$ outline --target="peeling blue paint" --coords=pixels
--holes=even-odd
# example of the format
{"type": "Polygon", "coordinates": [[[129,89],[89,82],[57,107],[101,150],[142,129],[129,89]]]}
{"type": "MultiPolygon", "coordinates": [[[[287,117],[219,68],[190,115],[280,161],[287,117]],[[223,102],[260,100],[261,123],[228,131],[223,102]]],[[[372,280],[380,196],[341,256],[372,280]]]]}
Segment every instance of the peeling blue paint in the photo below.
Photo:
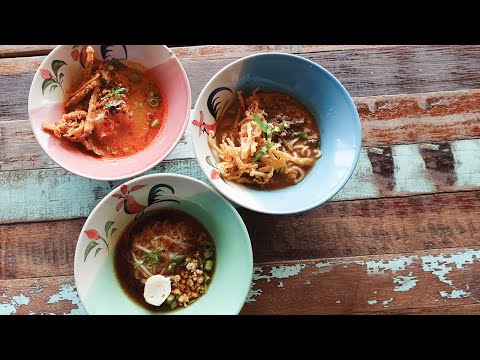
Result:
{"type": "Polygon", "coordinates": [[[394,287],[394,291],[397,292],[403,292],[408,291],[415,287],[417,282],[416,276],[412,276],[414,272],[409,272],[408,276],[398,276],[394,278],[393,283],[397,285],[394,287]]]}
{"type": "Polygon", "coordinates": [[[52,295],[48,300],[47,304],[52,304],[56,303],[60,301],[70,301],[74,305],[78,307],[73,309],[68,314],[64,313],[64,315],[85,315],[86,311],[81,303],[77,293],[74,285],[68,284],[64,284],[60,286],[59,293],[52,295]]]}
{"type": "Polygon", "coordinates": [[[10,315],[16,313],[18,307],[23,305],[25,306],[29,304],[31,299],[22,294],[15,296],[12,297],[12,300],[6,302],[0,303],[0,315],[10,315]]]}

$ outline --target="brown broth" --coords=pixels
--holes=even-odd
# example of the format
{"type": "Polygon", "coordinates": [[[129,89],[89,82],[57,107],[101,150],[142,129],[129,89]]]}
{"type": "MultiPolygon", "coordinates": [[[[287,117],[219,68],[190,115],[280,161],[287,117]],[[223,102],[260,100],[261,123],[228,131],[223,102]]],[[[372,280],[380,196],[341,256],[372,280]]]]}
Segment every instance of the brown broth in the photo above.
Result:
{"type": "MultiPolygon", "coordinates": [[[[296,99],[289,95],[278,91],[257,91],[256,95],[259,101],[259,108],[264,110],[267,114],[266,119],[268,122],[276,116],[281,113],[291,118],[305,118],[304,128],[297,131],[305,131],[307,128],[311,135],[316,134],[320,140],[320,133],[315,118],[305,105],[296,99]]],[[[240,144],[238,133],[238,129],[232,129],[231,127],[240,108],[239,102],[236,98],[234,103],[220,118],[216,126],[216,138],[217,144],[221,143],[223,138],[230,137],[238,147],[240,144]]],[[[267,184],[245,183],[245,185],[258,189],[267,190],[275,190],[295,185],[294,181],[285,174],[276,171],[267,184]]],[[[296,144],[307,144],[312,151],[317,148],[317,145],[310,145],[304,139],[299,139],[296,144]]],[[[300,166],[307,176],[315,164],[315,161],[312,165],[300,166]]],[[[251,92],[245,92],[243,96],[245,100],[253,93],[251,92]]],[[[246,117],[243,113],[240,119],[246,117]]],[[[248,175],[243,176],[248,177],[248,175]]]]}
{"type": "MultiPolygon", "coordinates": [[[[169,306],[165,303],[158,307],[147,303],[143,297],[144,288],[134,276],[134,266],[129,262],[131,245],[129,242],[128,235],[135,221],[125,228],[119,239],[114,251],[114,265],[116,277],[123,290],[132,301],[151,311],[158,312],[165,312],[172,311],[169,306]]],[[[148,226],[150,222],[160,221],[167,219],[174,223],[183,222],[195,233],[205,233],[209,242],[214,244],[213,239],[204,226],[194,217],[182,211],[174,209],[163,209],[146,215],[140,219],[141,223],[140,230],[145,226],[148,226]]],[[[184,265],[178,264],[172,271],[168,271],[164,276],[171,276],[180,274],[181,271],[185,269],[184,265]]],[[[200,249],[197,243],[186,256],[192,258],[198,249],[202,255],[205,249],[200,249]]],[[[216,261],[215,244],[213,250],[213,256],[209,259],[213,260],[214,265],[213,270],[207,274],[213,279],[216,261]]],[[[173,311],[181,309],[184,307],[178,306],[173,311]]],[[[201,294],[197,299],[202,298],[201,294]]]]}

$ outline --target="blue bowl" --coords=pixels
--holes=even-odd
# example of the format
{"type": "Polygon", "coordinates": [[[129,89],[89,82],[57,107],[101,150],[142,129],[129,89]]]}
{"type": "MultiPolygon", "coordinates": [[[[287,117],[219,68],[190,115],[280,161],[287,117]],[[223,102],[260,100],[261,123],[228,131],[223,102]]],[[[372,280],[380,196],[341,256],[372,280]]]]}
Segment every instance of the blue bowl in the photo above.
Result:
{"type": "Polygon", "coordinates": [[[190,124],[194,151],[200,166],[215,188],[225,196],[239,205],[258,212],[273,214],[287,214],[305,211],[324,203],[337,193],[347,182],[354,170],[361,150],[361,129],[360,120],[354,102],[345,88],[333,75],[321,66],[302,57],[283,53],[262,53],[239,59],[223,68],[210,80],[202,91],[196,103],[190,124]],[[262,89],[275,90],[287,93],[305,104],[315,117],[320,131],[321,147],[322,155],[305,179],[296,185],[277,190],[258,190],[220,178],[216,169],[218,158],[210,149],[207,142],[209,125],[215,124],[221,115],[232,103],[237,91],[241,89],[252,89],[258,86],[262,89]]]}

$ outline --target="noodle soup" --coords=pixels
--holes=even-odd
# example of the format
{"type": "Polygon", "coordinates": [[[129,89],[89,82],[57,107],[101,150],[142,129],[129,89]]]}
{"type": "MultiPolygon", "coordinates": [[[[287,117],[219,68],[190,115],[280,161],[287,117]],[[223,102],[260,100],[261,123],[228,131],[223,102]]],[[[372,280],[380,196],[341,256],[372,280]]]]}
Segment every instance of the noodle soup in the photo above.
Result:
{"type": "Polygon", "coordinates": [[[220,118],[216,126],[216,133],[210,130],[208,143],[211,149],[217,153],[221,161],[217,165],[220,173],[225,179],[245,184],[252,187],[267,190],[281,189],[298,183],[303,180],[321,155],[320,146],[320,134],[314,117],[305,105],[289,95],[275,91],[260,91],[258,88],[251,93],[237,92],[237,99],[230,108],[220,118]]]}
{"type": "Polygon", "coordinates": [[[169,311],[189,306],[206,292],[214,273],[216,251],[212,237],[201,223],[190,215],[182,211],[171,209],[165,209],[143,216],[139,221],[128,226],[120,238],[115,250],[114,265],[117,278],[122,288],[131,299],[152,311],[169,311]],[[156,303],[150,299],[152,292],[162,291],[162,298],[156,303]],[[156,277],[161,280],[153,284],[156,277]]]}

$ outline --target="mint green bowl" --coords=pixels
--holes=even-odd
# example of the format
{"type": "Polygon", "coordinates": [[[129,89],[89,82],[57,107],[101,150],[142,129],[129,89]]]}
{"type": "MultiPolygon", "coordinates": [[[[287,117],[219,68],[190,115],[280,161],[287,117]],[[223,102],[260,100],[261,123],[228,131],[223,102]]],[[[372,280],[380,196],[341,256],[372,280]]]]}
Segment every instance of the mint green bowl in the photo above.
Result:
{"type": "Polygon", "coordinates": [[[209,186],[202,182],[186,176],[174,174],[154,174],[137,178],[127,182],[115,189],[100,202],[91,213],[83,227],[77,244],[74,263],[75,282],[80,299],[88,314],[130,314],[134,315],[147,314],[238,314],[245,302],[251,283],[253,271],[253,256],[248,232],[239,214],[231,204],[209,186]],[[116,278],[113,263],[114,248],[125,227],[139,214],[157,210],[166,207],[178,209],[193,215],[208,229],[216,244],[217,258],[214,276],[207,292],[192,305],[169,313],[158,313],[147,310],[129,298],[123,291],[116,278]]]}

